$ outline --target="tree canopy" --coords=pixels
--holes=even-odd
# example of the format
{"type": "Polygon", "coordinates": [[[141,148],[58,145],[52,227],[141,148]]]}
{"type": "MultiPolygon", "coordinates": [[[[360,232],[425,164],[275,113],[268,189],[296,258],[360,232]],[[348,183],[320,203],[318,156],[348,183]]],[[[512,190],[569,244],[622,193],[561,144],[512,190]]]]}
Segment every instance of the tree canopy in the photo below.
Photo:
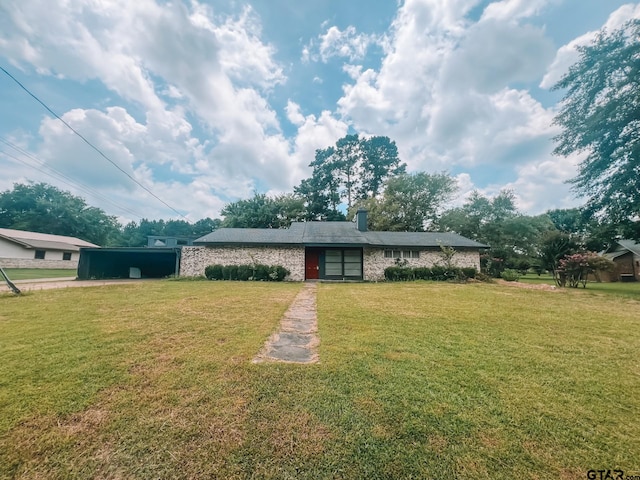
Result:
{"type": "Polygon", "coordinates": [[[432,228],[444,206],[452,197],[457,189],[456,181],[447,173],[430,174],[423,172],[412,174],[402,174],[391,177],[385,183],[384,193],[377,197],[372,197],[362,200],[352,210],[352,214],[358,207],[363,207],[369,211],[368,219],[369,229],[384,231],[424,231],[432,228]]]}
{"type": "Polygon", "coordinates": [[[30,184],[14,184],[13,189],[0,192],[0,227],[44,233],[76,237],[100,245],[107,245],[112,244],[119,233],[120,225],[114,216],[109,216],[101,209],[87,205],[85,200],[55,187],[44,183],[32,183],[30,184]]]}
{"type": "Polygon", "coordinates": [[[539,246],[542,238],[546,232],[556,229],[547,215],[529,216],[521,214],[516,208],[514,192],[505,189],[491,199],[474,190],[463,206],[451,209],[443,213],[438,222],[438,228],[447,231],[451,231],[491,246],[491,258],[499,267],[493,274],[498,274],[500,269],[505,267],[516,268],[519,262],[536,258],[539,254],[539,246]]]}
{"type": "Polygon", "coordinates": [[[285,194],[273,197],[255,192],[252,198],[227,204],[220,213],[223,217],[222,226],[233,228],[286,228],[294,221],[300,221],[305,219],[305,211],[303,199],[292,194],[285,194]]]}
{"type": "Polygon", "coordinates": [[[344,202],[349,209],[358,202],[378,195],[385,181],[391,177],[405,172],[407,166],[399,160],[396,144],[387,137],[374,136],[370,138],[361,138],[356,134],[346,136],[338,140],[334,146],[317,150],[314,159],[309,165],[313,168],[312,177],[304,180],[295,189],[296,194],[303,198],[307,212],[307,220],[332,220],[345,219],[337,207],[344,202]]]}
{"type": "Polygon", "coordinates": [[[579,165],[579,173],[572,181],[575,191],[588,198],[587,208],[590,213],[607,218],[616,223],[627,223],[640,215],[640,20],[635,19],[613,32],[602,31],[590,45],[578,47],[580,58],[553,88],[566,90],[561,109],[553,121],[563,129],[555,138],[557,145],[553,153],[565,156],[585,152],[587,156],[579,165]]]}

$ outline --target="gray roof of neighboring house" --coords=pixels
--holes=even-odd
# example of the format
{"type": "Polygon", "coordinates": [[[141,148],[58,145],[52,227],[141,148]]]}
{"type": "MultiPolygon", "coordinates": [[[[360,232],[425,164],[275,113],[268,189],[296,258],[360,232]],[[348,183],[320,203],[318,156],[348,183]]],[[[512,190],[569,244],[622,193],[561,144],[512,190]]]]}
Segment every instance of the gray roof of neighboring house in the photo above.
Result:
{"type": "Polygon", "coordinates": [[[619,240],[617,243],[626,249],[632,252],[637,255],[640,255],[640,244],[634,241],[630,240],[619,240]]]}
{"type": "Polygon", "coordinates": [[[79,251],[79,247],[97,247],[99,246],[75,237],[47,234],[19,230],[0,228],[0,237],[21,245],[26,248],[31,249],[57,250],[70,251],[79,251]]]}
{"type": "Polygon", "coordinates": [[[295,245],[318,246],[368,246],[391,247],[438,247],[442,245],[463,248],[488,248],[488,246],[453,233],[425,232],[390,232],[368,231],[362,232],[357,229],[354,222],[293,222],[289,229],[268,229],[222,228],[217,230],[194,241],[194,245],[219,245],[224,244],[247,245],[295,245]]]}
{"type": "Polygon", "coordinates": [[[623,240],[618,240],[608,249],[604,252],[604,256],[608,258],[613,259],[630,252],[634,253],[636,255],[640,256],[640,244],[634,241],[630,240],[623,240]]]}

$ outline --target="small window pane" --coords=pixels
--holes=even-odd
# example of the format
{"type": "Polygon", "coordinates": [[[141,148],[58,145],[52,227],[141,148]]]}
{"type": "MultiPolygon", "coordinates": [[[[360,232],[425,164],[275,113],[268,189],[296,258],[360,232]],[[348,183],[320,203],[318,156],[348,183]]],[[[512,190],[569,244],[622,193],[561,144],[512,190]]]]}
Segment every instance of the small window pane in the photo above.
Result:
{"type": "Polygon", "coordinates": [[[352,262],[356,261],[359,262],[360,260],[360,251],[356,250],[345,250],[344,253],[344,258],[345,262],[352,262]]]}
{"type": "Polygon", "coordinates": [[[72,256],[72,253],[70,252],[63,252],[63,260],[66,261],[70,261],[72,256]]]}
{"type": "Polygon", "coordinates": [[[412,251],[411,254],[412,258],[420,258],[420,252],[416,250],[412,251]]]}
{"type": "Polygon", "coordinates": [[[402,253],[401,252],[401,251],[394,250],[393,253],[393,257],[396,258],[401,258],[402,253]]]}
{"type": "Polygon", "coordinates": [[[326,261],[329,262],[341,262],[342,260],[342,252],[339,250],[327,250],[325,254],[326,261]]]}
{"type": "Polygon", "coordinates": [[[393,251],[391,250],[385,250],[384,253],[384,257],[387,258],[393,258],[393,251]]]}
{"type": "Polygon", "coordinates": [[[325,275],[330,276],[341,276],[342,274],[342,264],[340,263],[326,263],[325,266],[325,275]]]}
{"type": "Polygon", "coordinates": [[[361,264],[359,263],[346,263],[344,267],[344,275],[347,276],[360,276],[361,274],[361,264]]]}
{"type": "Polygon", "coordinates": [[[403,251],[403,258],[411,258],[411,251],[407,250],[403,251]]]}
{"type": "Polygon", "coordinates": [[[45,259],[46,250],[36,250],[35,253],[35,259],[45,259]]]}

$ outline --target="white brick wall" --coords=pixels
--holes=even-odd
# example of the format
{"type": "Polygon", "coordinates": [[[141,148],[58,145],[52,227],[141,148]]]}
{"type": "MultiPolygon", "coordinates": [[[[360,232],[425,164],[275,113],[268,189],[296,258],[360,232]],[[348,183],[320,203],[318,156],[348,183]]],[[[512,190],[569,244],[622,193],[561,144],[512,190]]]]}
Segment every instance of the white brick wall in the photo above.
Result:
{"type": "MultiPolygon", "coordinates": [[[[384,272],[385,268],[395,265],[395,258],[384,258],[384,249],[380,248],[364,248],[363,257],[363,262],[364,280],[371,281],[379,281],[384,280],[384,272]]],[[[431,267],[437,264],[443,264],[443,259],[441,249],[435,250],[420,250],[420,258],[415,258],[407,259],[407,267],[431,267]]],[[[478,251],[457,251],[452,260],[455,265],[459,267],[474,267],[480,272],[480,257],[478,251]]]]}
{"type": "Polygon", "coordinates": [[[5,268],[35,268],[58,269],[68,269],[73,272],[77,269],[78,263],[77,258],[69,261],[57,260],[49,260],[45,258],[45,260],[29,258],[0,258],[0,267],[5,268]]]}
{"type": "MultiPolygon", "coordinates": [[[[192,246],[182,248],[180,272],[180,276],[203,276],[205,267],[212,264],[231,265],[248,265],[254,263],[270,265],[282,265],[292,273],[285,279],[291,281],[303,281],[305,277],[305,255],[303,247],[210,247],[192,246]]],[[[379,281],[384,280],[384,269],[395,264],[395,258],[384,258],[384,248],[364,248],[363,257],[363,265],[364,281],[379,281]]],[[[420,258],[414,259],[407,259],[407,267],[429,267],[444,263],[440,249],[420,251],[420,258]]],[[[453,259],[454,264],[459,267],[475,267],[479,272],[480,268],[479,251],[457,251],[453,259]]]]}
{"type": "Polygon", "coordinates": [[[213,247],[190,246],[182,248],[181,257],[180,276],[203,276],[206,266],[215,264],[228,265],[249,265],[255,263],[269,265],[281,265],[290,271],[290,275],[285,279],[291,281],[303,281],[305,276],[305,256],[303,247],[213,247]]]}

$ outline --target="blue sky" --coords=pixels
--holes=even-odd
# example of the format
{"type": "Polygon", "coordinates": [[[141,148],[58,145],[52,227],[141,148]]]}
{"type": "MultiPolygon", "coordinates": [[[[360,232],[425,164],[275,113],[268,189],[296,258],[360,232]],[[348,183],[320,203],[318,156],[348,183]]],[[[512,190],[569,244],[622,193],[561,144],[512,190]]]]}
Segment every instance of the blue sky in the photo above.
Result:
{"type": "MultiPolygon", "coordinates": [[[[640,17],[640,3],[614,0],[417,0],[372,2],[368,0],[263,0],[241,1],[195,0],[67,0],[3,0],[0,4],[0,64],[108,156],[118,166],[190,220],[217,216],[225,203],[252,196],[253,190],[272,194],[290,191],[308,174],[315,149],[328,147],[347,133],[390,136],[411,171],[448,172],[457,178],[460,192],[453,204],[460,204],[474,188],[490,196],[505,188],[514,189],[521,211],[532,214],[580,205],[565,182],[575,175],[580,157],[560,158],[551,155],[556,127],[551,124],[562,94],[549,89],[576,59],[575,46],[589,42],[600,28],[616,28],[631,18],[640,17]]],[[[0,190],[10,189],[15,182],[44,181],[81,196],[124,221],[178,216],[86,145],[0,71],[0,190]]]]}

